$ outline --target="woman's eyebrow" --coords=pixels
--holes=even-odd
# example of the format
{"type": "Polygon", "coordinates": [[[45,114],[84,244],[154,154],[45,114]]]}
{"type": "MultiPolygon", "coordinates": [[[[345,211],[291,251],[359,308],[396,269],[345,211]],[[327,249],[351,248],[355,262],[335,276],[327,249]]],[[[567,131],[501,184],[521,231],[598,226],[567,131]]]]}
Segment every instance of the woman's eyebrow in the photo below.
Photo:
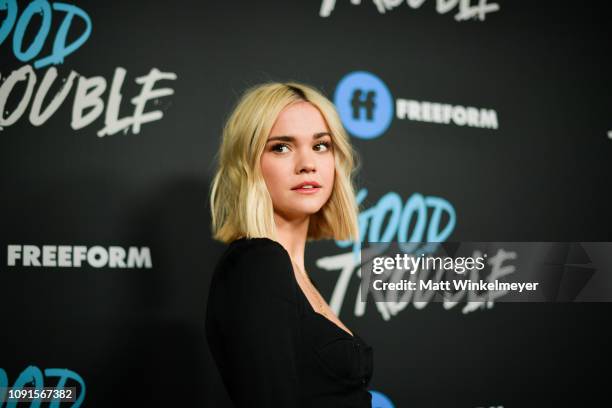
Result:
{"type": "MultiPolygon", "coordinates": [[[[268,139],[267,142],[278,140],[284,141],[291,142],[295,141],[295,136],[282,135],[280,136],[273,136],[268,139]]],[[[328,132],[318,132],[320,133],[315,133],[313,136],[313,140],[315,140],[321,138],[325,136],[330,136],[332,135],[328,132]]]]}

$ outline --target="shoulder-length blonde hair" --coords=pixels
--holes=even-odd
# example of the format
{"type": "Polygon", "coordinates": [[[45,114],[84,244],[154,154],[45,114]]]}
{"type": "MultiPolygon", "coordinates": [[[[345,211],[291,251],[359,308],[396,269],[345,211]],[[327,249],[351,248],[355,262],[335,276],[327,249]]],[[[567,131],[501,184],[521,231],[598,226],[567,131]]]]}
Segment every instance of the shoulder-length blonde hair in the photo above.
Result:
{"type": "Polygon", "coordinates": [[[243,94],[227,121],[223,130],[221,146],[217,154],[218,166],[210,188],[210,201],[213,239],[226,243],[242,237],[265,237],[278,241],[273,214],[273,204],[261,171],[260,159],[270,132],[280,112],[291,103],[306,101],[317,107],[323,116],[329,128],[334,147],[335,173],[333,190],[326,204],[310,218],[307,240],[327,239],[346,240],[358,240],[358,206],[356,202],[353,180],[359,165],[357,152],[353,149],[333,104],[315,88],[297,82],[260,84],[249,89],[243,94]]]}

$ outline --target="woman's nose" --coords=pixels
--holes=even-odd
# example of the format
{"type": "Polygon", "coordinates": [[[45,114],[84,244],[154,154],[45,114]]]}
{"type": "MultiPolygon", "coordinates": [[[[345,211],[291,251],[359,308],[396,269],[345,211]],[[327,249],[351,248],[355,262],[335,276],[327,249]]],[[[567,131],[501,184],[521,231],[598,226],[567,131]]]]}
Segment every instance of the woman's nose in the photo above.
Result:
{"type": "Polygon", "coordinates": [[[297,166],[298,173],[307,172],[307,173],[311,172],[316,171],[315,161],[314,156],[314,152],[310,151],[311,152],[302,152],[298,155],[298,159],[297,166]]]}

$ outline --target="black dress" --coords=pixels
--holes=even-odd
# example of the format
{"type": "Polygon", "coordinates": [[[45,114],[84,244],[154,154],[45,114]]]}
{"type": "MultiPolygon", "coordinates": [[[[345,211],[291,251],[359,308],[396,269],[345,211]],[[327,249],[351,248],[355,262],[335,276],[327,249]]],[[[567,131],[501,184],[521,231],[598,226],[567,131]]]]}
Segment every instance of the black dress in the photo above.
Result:
{"type": "Polygon", "coordinates": [[[371,408],[371,395],[366,389],[373,372],[373,350],[358,335],[354,337],[313,309],[297,283],[289,255],[281,244],[267,238],[242,238],[232,242],[221,257],[213,274],[206,312],[206,334],[210,349],[231,399],[237,407],[262,407],[289,408],[298,407],[371,408]]]}

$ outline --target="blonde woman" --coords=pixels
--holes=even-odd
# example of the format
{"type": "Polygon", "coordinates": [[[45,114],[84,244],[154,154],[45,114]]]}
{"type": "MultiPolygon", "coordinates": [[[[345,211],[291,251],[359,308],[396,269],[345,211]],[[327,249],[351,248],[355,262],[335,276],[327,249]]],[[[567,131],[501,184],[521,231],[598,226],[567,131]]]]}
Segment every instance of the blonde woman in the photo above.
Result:
{"type": "Polygon", "coordinates": [[[206,333],[210,349],[231,399],[237,407],[335,407],[371,407],[371,397],[366,389],[373,372],[373,349],[341,322],[320,294],[304,267],[305,244],[308,240],[327,239],[358,239],[358,213],[352,180],[356,165],[356,156],[332,103],[314,88],[294,82],[261,84],[250,89],[242,96],[226,124],[218,158],[218,168],[211,186],[210,200],[214,238],[229,245],[217,264],[212,278],[206,313],[206,333]]]}

